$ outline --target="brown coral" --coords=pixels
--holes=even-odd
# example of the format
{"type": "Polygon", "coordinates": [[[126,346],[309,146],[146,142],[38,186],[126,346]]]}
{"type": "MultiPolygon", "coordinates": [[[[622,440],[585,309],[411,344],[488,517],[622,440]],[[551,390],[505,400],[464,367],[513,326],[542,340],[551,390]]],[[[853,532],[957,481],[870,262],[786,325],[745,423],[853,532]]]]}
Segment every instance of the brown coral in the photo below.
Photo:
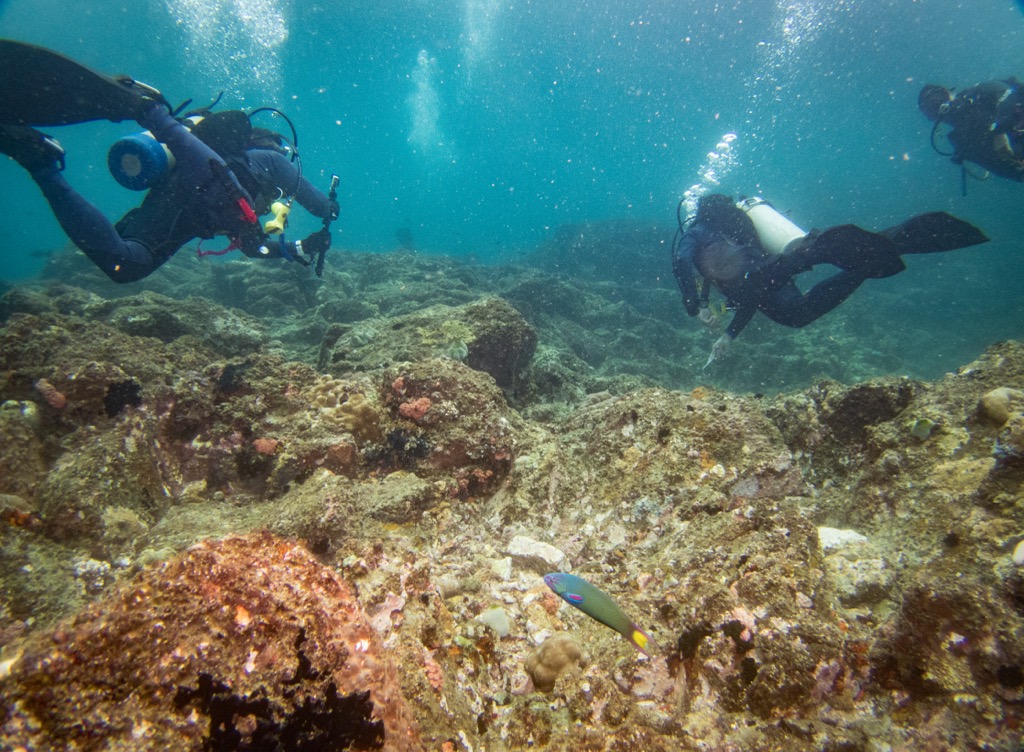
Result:
{"type": "Polygon", "coordinates": [[[550,637],[533,651],[526,659],[524,667],[538,690],[548,692],[552,690],[559,675],[572,666],[583,666],[587,663],[580,648],[573,638],[566,634],[557,634],[550,637]]]}
{"type": "Polygon", "coordinates": [[[364,395],[357,393],[350,395],[347,401],[340,405],[337,411],[336,423],[349,432],[359,441],[374,442],[382,441],[383,435],[380,423],[380,417],[373,405],[364,395]]]}
{"type": "Polygon", "coordinates": [[[214,748],[234,736],[242,749],[277,742],[281,748],[312,749],[310,741],[330,739],[334,747],[383,750],[418,749],[418,736],[400,690],[395,670],[348,585],[296,543],[264,533],[199,544],[171,562],[146,570],[128,587],[32,644],[0,688],[0,701],[9,711],[0,733],[0,748],[69,749],[83,739],[91,739],[90,749],[171,748],[185,749],[214,748]],[[292,745],[301,731],[304,746],[292,745]]]}
{"type": "Polygon", "coordinates": [[[1024,392],[1019,390],[1006,387],[999,387],[984,394],[979,401],[979,413],[995,425],[1005,425],[1012,415],[1020,412],[1024,405],[1024,392]]]}
{"type": "Polygon", "coordinates": [[[312,390],[311,400],[319,415],[328,425],[348,432],[361,442],[380,442],[383,438],[380,416],[372,400],[351,383],[337,379],[321,378],[312,390]]]}

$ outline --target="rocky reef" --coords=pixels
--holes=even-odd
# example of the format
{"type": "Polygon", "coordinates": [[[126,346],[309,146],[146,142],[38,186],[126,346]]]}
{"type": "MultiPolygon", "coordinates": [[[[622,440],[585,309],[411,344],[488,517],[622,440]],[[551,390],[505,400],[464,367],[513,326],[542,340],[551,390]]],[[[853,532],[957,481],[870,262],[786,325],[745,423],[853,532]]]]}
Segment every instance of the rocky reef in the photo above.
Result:
{"type": "Polygon", "coordinates": [[[1,688],[7,716],[2,738],[7,748],[114,749],[167,748],[324,750],[345,749],[419,750],[417,732],[398,684],[396,670],[348,586],[297,544],[264,533],[197,544],[181,555],[147,569],[117,591],[49,633],[19,646],[14,668],[1,688]]]}
{"type": "Polygon", "coordinates": [[[1014,553],[1024,535],[1024,344],[1000,342],[954,372],[933,380],[881,375],[870,348],[851,341],[837,380],[826,378],[835,350],[798,337],[792,350],[773,343],[768,376],[733,375],[743,393],[704,380],[705,333],[670,325],[679,293],[586,278],[593,249],[581,241],[574,229],[566,262],[585,268],[576,280],[534,268],[483,269],[449,259],[341,254],[320,283],[287,267],[175,261],[146,285],[113,289],[73,258],[54,260],[49,280],[7,289],[0,299],[0,744],[9,749],[782,750],[1018,750],[1024,724],[1024,557],[1014,553]],[[561,601],[541,579],[555,570],[572,571],[606,592],[658,645],[645,657],[618,634],[561,601]]]}

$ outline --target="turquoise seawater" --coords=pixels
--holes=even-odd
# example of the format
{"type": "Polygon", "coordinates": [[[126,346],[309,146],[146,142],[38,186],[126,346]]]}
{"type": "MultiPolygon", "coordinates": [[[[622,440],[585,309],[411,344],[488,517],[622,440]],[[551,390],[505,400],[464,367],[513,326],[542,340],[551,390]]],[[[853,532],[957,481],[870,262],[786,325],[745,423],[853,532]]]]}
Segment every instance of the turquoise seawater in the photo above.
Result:
{"type": "MultiPolygon", "coordinates": [[[[323,186],[332,172],[340,174],[342,214],[336,246],[387,252],[412,239],[417,249],[499,263],[532,252],[569,222],[648,219],[672,229],[677,203],[689,187],[765,196],[806,229],[851,221],[877,230],[924,211],[946,210],[983,227],[993,241],[980,249],[911,259],[910,272],[871,286],[912,302],[901,315],[934,319],[935,327],[975,331],[978,351],[989,342],[1023,334],[1024,186],[995,179],[972,183],[961,197],[959,171],[929,145],[930,123],[916,111],[917,92],[928,81],[963,87],[982,80],[1023,74],[1024,14],[1012,0],[703,0],[546,2],[514,0],[296,2],[292,0],[127,0],[72,4],[62,0],[7,0],[0,5],[0,35],[48,46],[106,73],[125,72],[162,90],[169,100],[207,103],[223,91],[222,107],[278,106],[296,122],[305,175],[323,186]]],[[[26,279],[42,268],[41,255],[67,242],[34,185],[15,164],[1,160],[0,191],[5,214],[3,279],[26,279]]],[[[68,149],[68,178],[114,218],[142,198],[119,187],[105,169],[106,149],[130,124],[93,123],[51,130],[68,149]]]]}

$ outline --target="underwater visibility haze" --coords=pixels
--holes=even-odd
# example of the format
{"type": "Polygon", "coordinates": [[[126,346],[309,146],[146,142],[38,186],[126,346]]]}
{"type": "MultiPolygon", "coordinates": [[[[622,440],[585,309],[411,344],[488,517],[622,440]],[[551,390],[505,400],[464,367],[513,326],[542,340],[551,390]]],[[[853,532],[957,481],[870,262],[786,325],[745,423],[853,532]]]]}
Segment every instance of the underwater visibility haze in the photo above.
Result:
{"type": "MultiPolygon", "coordinates": [[[[570,225],[598,221],[641,221],[673,229],[676,203],[691,186],[742,195],[763,195],[805,228],[852,222],[876,230],[923,211],[946,210],[983,228],[993,242],[967,253],[916,260],[914,272],[861,290],[854,306],[879,295],[884,316],[956,323],[955,342],[927,347],[918,374],[934,376],[993,341],[1014,335],[1023,315],[1017,295],[1021,274],[1014,243],[1022,230],[1018,213],[1009,210],[1017,187],[994,180],[972,184],[961,198],[958,171],[929,147],[929,124],[914,108],[920,85],[933,80],[954,87],[1012,75],[1023,20],[1006,2],[953,2],[789,2],[577,3],[555,8],[540,3],[481,0],[439,4],[423,2],[321,4],[248,0],[125,2],[68,10],[54,0],[6,3],[2,35],[48,46],[106,73],[124,72],[159,87],[174,104],[188,97],[203,105],[224,91],[220,107],[280,106],[297,124],[305,174],[323,186],[331,172],[340,174],[342,217],[335,246],[376,253],[406,247],[488,263],[520,260],[570,225]],[[111,45],[108,28],[131,29],[131,35],[111,45]],[[69,35],[48,21],[54,13],[68,19],[69,35]],[[726,154],[717,148],[726,134],[734,138],[726,154]]],[[[4,207],[17,220],[8,227],[7,279],[30,278],[65,240],[39,194],[14,164],[3,163],[4,207]]],[[[55,130],[68,152],[68,178],[113,217],[141,198],[114,184],[104,165],[107,147],[131,125],[91,124],[55,130]]],[[[639,286],[672,283],[664,276],[629,280],[639,286]]],[[[637,248],[637,254],[661,254],[661,248],[637,248]]]]}
{"type": "MultiPolygon", "coordinates": [[[[0,306],[0,744],[60,748],[82,734],[127,748],[437,749],[1019,750],[1024,720],[1024,274],[1024,186],[973,170],[965,179],[916,103],[925,83],[961,90],[978,82],[1024,76],[1024,3],[1007,0],[389,0],[116,0],[0,0],[0,37],[47,47],[104,74],[127,74],[160,90],[172,105],[280,109],[295,126],[303,176],[324,192],[336,173],[340,208],[322,277],[293,262],[197,254],[193,242],[145,280],[116,286],[69,243],[34,181],[15,161],[0,158],[0,197],[5,214],[0,306]],[[761,196],[805,231],[850,223],[876,232],[927,212],[946,212],[981,229],[990,241],[950,252],[906,256],[906,272],[866,282],[839,307],[800,330],[758,316],[718,361],[707,357],[718,335],[687,315],[671,267],[672,238],[703,195],[761,196]],[[542,578],[568,572],[597,606],[567,608],[542,578]]],[[[144,198],[116,183],[106,165],[110,144],[141,129],[131,120],[42,128],[65,148],[67,181],[115,221],[144,198]]],[[[321,228],[321,221],[296,207],[287,234],[294,240],[321,228]]],[[[252,124],[291,134],[283,119],[263,110],[252,124]]]]}

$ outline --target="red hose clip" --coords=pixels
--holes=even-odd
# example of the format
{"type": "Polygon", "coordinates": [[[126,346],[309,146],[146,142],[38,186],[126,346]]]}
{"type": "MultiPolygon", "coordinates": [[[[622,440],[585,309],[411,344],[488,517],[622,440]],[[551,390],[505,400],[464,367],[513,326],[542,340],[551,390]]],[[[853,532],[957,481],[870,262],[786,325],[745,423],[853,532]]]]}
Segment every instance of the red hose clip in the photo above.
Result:
{"type": "Polygon", "coordinates": [[[239,197],[237,200],[237,204],[241,210],[242,216],[247,223],[252,224],[256,224],[258,221],[258,217],[249,202],[245,197],[239,197]]]}

